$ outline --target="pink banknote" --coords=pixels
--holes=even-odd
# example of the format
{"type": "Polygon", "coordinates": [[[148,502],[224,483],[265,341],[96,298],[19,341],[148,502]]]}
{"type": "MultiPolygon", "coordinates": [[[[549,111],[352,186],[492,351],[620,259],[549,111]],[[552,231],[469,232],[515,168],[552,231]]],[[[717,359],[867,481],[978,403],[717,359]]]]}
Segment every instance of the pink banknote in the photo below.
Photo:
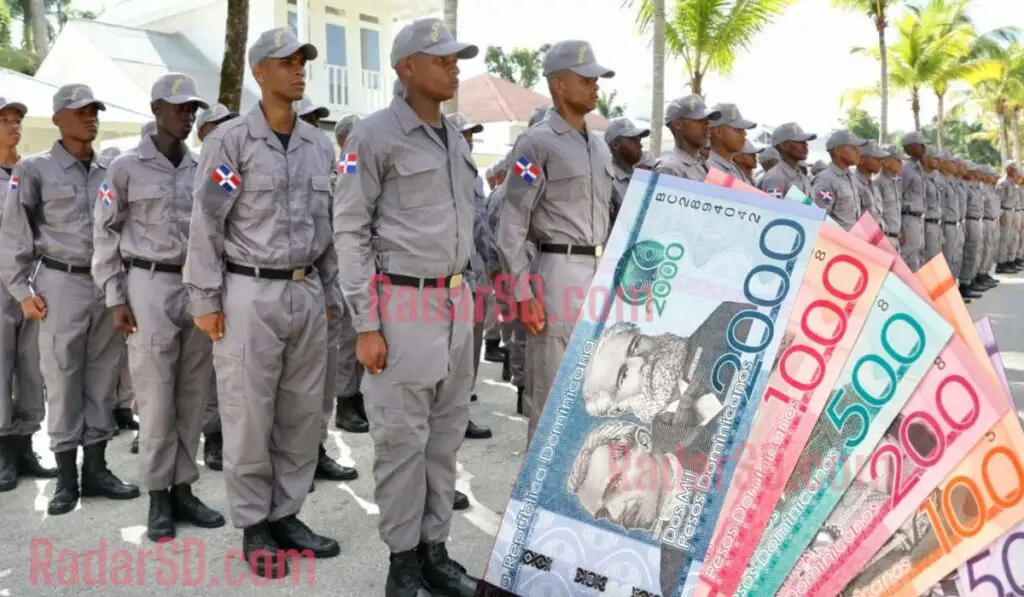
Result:
{"type": "Polygon", "coordinates": [[[989,317],[984,317],[975,322],[975,327],[978,332],[989,359],[994,368],[998,378],[1005,391],[1009,394],[1012,394],[1006,378],[1005,369],[995,336],[991,321],[989,317]]]}
{"type": "Polygon", "coordinates": [[[801,287],[783,338],[783,344],[763,395],[756,419],[741,455],[701,572],[696,595],[733,594],[790,476],[858,337],[894,258],[886,253],[832,225],[824,224],[821,228],[801,287]]]}

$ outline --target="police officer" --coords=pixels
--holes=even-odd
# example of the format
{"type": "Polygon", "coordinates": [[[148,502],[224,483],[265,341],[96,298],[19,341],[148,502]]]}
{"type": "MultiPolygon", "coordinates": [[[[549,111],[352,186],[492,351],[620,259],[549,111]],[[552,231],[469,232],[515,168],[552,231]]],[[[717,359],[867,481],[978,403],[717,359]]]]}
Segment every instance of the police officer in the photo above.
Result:
{"type": "Polygon", "coordinates": [[[963,263],[959,278],[961,285],[979,294],[991,287],[976,279],[980,272],[985,243],[984,234],[984,219],[986,198],[980,183],[980,167],[972,162],[968,162],[964,164],[965,180],[963,184],[967,197],[965,213],[963,255],[963,263]]]}
{"type": "MultiPolygon", "coordinates": [[[[335,424],[337,428],[352,433],[367,433],[369,429],[363,396],[360,390],[360,385],[363,375],[363,367],[358,361],[355,350],[357,334],[352,324],[351,314],[343,307],[343,314],[339,323],[340,331],[337,374],[337,398],[335,412],[335,424]]],[[[335,127],[335,136],[339,148],[343,148],[355,125],[362,119],[357,115],[346,115],[339,120],[335,127]]],[[[343,151],[340,160],[338,170],[342,169],[342,163],[347,164],[348,156],[343,151]]],[[[332,188],[336,188],[338,172],[332,174],[332,188]]]]}
{"type": "Polygon", "coordinates": [[[539,125],[528,129],[516,143],[513,170],[505,180],[506,191],[499,218],[497,245],[503,271],[510,276],[520,317],[528,334],[527,353],[529,412],[528,439],[532,439],[584,299],[578,289],[589,289],[608,236],[613,174],[609,149],[585,127],[584,116],[596,107],[599,78],[613,77],[615,72],[598,64],[588,42],[572,40],[555,43],[544,57],[543,68],[555,107],[539,125]],[[538,256],[531,265],[526,260],[524,245],[527,237],[537,240],[538,256]],[[531,272],[543,281],[543,296],[535,296],[526,279],[531,272]]]}
{"type": "Polygon", "coordinates": [[[605,135],[605,140],[611,153],[614,178],[613,212],[612,223],[614,224],[615,217],[619,211],[635,167],[641,160],[643,156],[642,140],[650,135],[650,130],[638,127],[629,119],[623,117],[610,120],[605,135]]]}
{"type": "Polygon", "coordinates": [[[53,97],[54,122],[61,135],[49,150],[24,159],[14,168],[0,226],[0,274],[12,296],[20,302],[26,319],[39,321],[40,361],[46,387],[50,443],[58,465],[57,485],[47,511],[53,516],[73,511],[81,495],[130,500],[140,495],[138,487],[123,483],[107,469],[105,448],[115,429],[112,414],[125,339],[114,327],[113,312],[105,307],[103,294],[89,275],[93,249],[92,208],[98,196],[108,163],[93,151],[92,144],[98,133],[98,111],[106,109],[87,85],[62,86],[53,97]],[[84,453],[80,486],[76,451],[81,444],[84,453]]]}
{"type": "Polygon", "coordinates": [[[942,218],[943,190],[941,173],[938,168],[941,162],[939,158],[939,151],[934,145],[927,145],[925,155],[921,162],[926,187],[925,200],[925,247],[922,259],[922,265],[941,253],[941,249],[943,242],[943,222],[942,218]]]}
{"type": "MultiPolygon", "coordinates": [[[[205,409],[203,424],[203,461],[206,467],[212,470],[221,471],[223,467],[223,444],[222,427],[217,396],[215,375],[211,368],[210,389],[205,409]]],[[[198,138],[202,143],[219,125],[239,116],[222,104],[215,104],[198,115],[195,126],[198,138]]]]}
{"type": "Polygon", "coordinates": [[[719,117],[709,121],[711,154],[708,160],[708,168],[715,168],[733,176],[740,180],[752,186],[753,182],[742,169],[733,162],[733,156],[742,151],[746,140],[747,131],[756,127],[756,123],[744,119],[735,104],[721,103],[715,106],[715,110],[719,112],[719,117]]]}
{"type": "Polygon", "coordinates": [[[888,154],[881,160],[881,170],[872,181],[877,194],[881,198],[882,210],[883,228],[896,250],[901,251],[902,223],[901,215],[902,195],[902,186],[901,175],[903,168],[903,160],[908,158],[895,144],[887,144],[881,148],[888,154]]]}
{"type": "Polygon", "coordinates": [[[238,117],[238,114],[232,111],[223,104],[218,103],[205,110],[199,114],[196,120],[195,127],[199,141],[202,142],[221,124],[231,119],[238,117]]]}
{"type": "Polygon", "coordinates": [[[1013,266],[1018,270],[1024,269],[1024,172],[1018,169],[1015,175],[1016,195],[1016,203],[1015,213],[1017,234],[1016,239],[1016,250],[1014,254],[1013,266]]]}
{"type": "Polygon", "coordinates": [[[926,139],[918,132],[914,131],[904,135],[901,142],[903,149],[909,157],[904,160],[899,188],[901,200],[900,207],[900,252],[911,271],[916,272],[924,262],[925,238],[925,219],[926,198],[928,191],[927,172],[923,163],[926,159],[926,139]]]}
{"type": "MultiPolygon", "coordinates": [[[[15,489],[19,477],[54,478],[57,471],[42,467],[32,449],[32,435],[40,429],[45,413],[43,386],[39,363],[38,322],[25,318],[20,305],[8,292],[4,284],[0,284],[0,407],[0,493],[15,489]]],[[[16,148],[21,138],[21,126],[28,109],[23,103],[0,98],[0,190],[19,187],[17,180],[12,183],[12,174],[20,159],[16,148]]]]}
{"type": "Polygon", "coordinates": [[[830,155],[831,163],[813,179],[811,197],[818,206],[825,209],[842,228],[849,231],[861,215],[861,204],[853,174],[848,170],[860,162],[860,150],[869,142],[859,138],[850,131],[843,129],[832,133],[826,141],[826,148],[830,155]]]}
{"type": "Polygon", "coordinates": [[[707,109],[704,99],[697,95],[690,95],[670,101],[665,111],[664,120],[674,140],[674,148],[661,156],[653,168],[657,172],[667,174],[700,182],[704,181],[708,173],[708,169],[705,159],[701,154],[702,149],[707,147],[710,133],[709,124],[711,120],[721,117],[720,111],[707,109]]]}
{"type": "MultiPolygon", "coordinates": [[[[347,336],[351,339],[352,333],[346,334],[344,329],[343,302],[339,302],[334,308],[327,320],[328,332],[328,343],[320,435],[321,439],[318,449],[317,465],[314,474],[314,479],[334,481],[351,481],[358,478],[357,469],[342,465],[330,457],[326,449],[326,441],[328,437],[328,429],[332,414],[336,414],[336,400],[341,360],[341,345],[347,336]]],[[[320,129],[320,120],[328,116],[330,112],[328,108],[316,105],[312,100],[305,96],[295,104],[295,111],[299,118],[314,128],[320,129]]],[[[337,169],[343,166],[339,159],[338,166],[329,177],[331,181],[336,181],[337,169]]],[[[315,486],[309,490],[315,491],[315,486]]]]}
{"type": "Polygon", "coordinates": [[[881,160],[888,155],[873,139],[861,148],[859,161],[853,179],[856,185],[860,204],[860,213],[867,212],[873,217],[886,234],[890,234],[883,216],[882,200],[872,181],[872,177],[881,170],[881,160]]]}
{"type": "Polygon", "coordinates": [[[800,162],[807,158],[809,151],[809,142],[817,139],[817,135],[804,132],[802,128],[796,123],[791,122],[779,126],[772,132],[772,144],[781,158],[774,167],[766,171],[758,184],[758,188],[764,192],[779,198],[784,197],[788,192],[790,187],[794,187],[809,197],[812,190],[811,179],[800,167],[800,162]]]}
{"type": "Polygon", "coordinates": [[[754,185],[759,188],[765,174],[777,165],[781,159],[781,155],[778,150],[773,147],[765,147],[758,155],[758,162],[760,166],[760,170],[755,179],[754,185]]]}
{"type": "Polygon", "coordinates": [[[336,310],[340,301],[335,253],[330,249],[329,174],[333,165],[333,150],[327,137],[295,116],[293,102],[300,100],[305,88],[305,63],[317,57],[316,47],[301,43],[286,27],[263,32],[249,49],[248,62],[262,93],[262,101],[247,114],[220,125],[205,141],[198,165],[184,279],[189,290],[195,324],[211,338],[224,437],[224,475],[232,522],[244,530],[242,548],[254,573],[271,578],[287,574],[286,549],[308,550],[316,557],[333,557],[341,552],[337,541],[316,534],[297,517],[316,471],[326,369],[328,310],[336,310]]]}
{"type": "Polygon", "coordinates": [[[374,449],[375,498],[380,510],[379,533],[392,554],[384,592],[387,597],[424,597],[434,593],[463,597],[473,596],[477,583],[449,556],[445,546],[451,524],[457,455],[467,427],[473,366],[472,299],[464,280],[473,247],[475,164],[460,132],[440,111],[441,103],[453,97],[458,85],[458,60],[476,57],[479,48],[455,41],[440,19],[426,18],[409,23],[395,35],[390,59],[405,92],[393,99],[390,106],[365,118],[348,138],[344,152],[358,155],[358,167],[340,175],[334,201],[335,244],[341,263],[342,288],[358,337],[356,354],[368,373],[363,382],[374,449]]]}
{"type": "Polygon", "coordinates": [[[981,265],[976,281],[991,288],[997,286],[999,282],[990,273],[995,263],[995,257],[999,242],[999,235],[998,218],[1000,206],[999,198],[995,191],[996,174],[994,170],[984,165],[981,170],[982,190],[984,198],[984,215],[983,219],[984,233],[984,247],[981,265]]]}
{"type": "Polygon", "coordinates": [[[997,183],[997,189],[1001,200],[1000,235],[1001,240],[998,260],[997,273],[1015,273],[1019,270],[1014,262],[1015,258],[1011,249],[1016,246],[1018,232],[1016,226],[1017,205],[1019,196],[1015,180],[1018,175],[1018,168],[1015,162],[1009,159],[1004,165],[1005,176],[997,183]]]}
{"type": "Polygon", "coordinates": [[[826,169],[827,169],[828,165],[825,161],[821,160],[817,160],[814,164],[812,164],[809,170],[809,176],[811,177],[812,181],[815,176],[826,169]]]}
{"type": "Polygon", "coordinates": [[[193,325],[188,310],[188,295],[182,280],[196,160],[184,142],[189,137],[197,110],[209,106],[198,97],[195,80],[185,74],[169,73],[158,78],[151,88],[152,109],[157,123],[157,134],[143,137],[138,146],[124,153],[109,167],[95,203],[92,272],[97,285],[104,291],[107,306],[113,309],[114,326],[128,337],[130,375],[137,392],[137,408],[143,425],[140,431],[140,473],[150,498],[146,535],[153,541],[175,537],[175,522],[182,521],[210,529],[225,525],[225,518],[202,503],[190,489],[199,477],[196,458],[203,415],[209,392],[212,366],[210,339],[193,325]]]}
{"type": "Polygon", "coordinates": [[[748,139],[744,144],[743,149],[733,157],[733,162],[743,170],[748,179],[754,180],[754,172],[758,165],[757,155],[765,149],[756,147],[748,139]]]}

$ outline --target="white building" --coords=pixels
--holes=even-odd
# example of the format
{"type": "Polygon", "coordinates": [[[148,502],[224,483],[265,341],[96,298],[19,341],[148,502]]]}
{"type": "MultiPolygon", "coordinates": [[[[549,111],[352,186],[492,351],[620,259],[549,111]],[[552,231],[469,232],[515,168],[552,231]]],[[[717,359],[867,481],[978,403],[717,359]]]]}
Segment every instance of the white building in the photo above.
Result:
{"type": "MultiPolygon", "coordinates": [[[[109,7],[96,21],[72,21],[66,25],[35,76],[40,80],[59,85],[72,82],[89,84],[99,97],[109,97],[138,112],[149,113],[149,94],[152,83],[165,72],[183,72],[196,77],[201,95],[213,103],[218,96],[220,67],[224,52],[227,0],[123,0],[109,7]]],[[[264,30],[287,25],[319,49],[319,58],[307,66],[307,94],[317,103],[331,109],[331,121],[350,113],[366,114],[389,104],[394,75],[388,61],[395,23],[441,11],[441,0],[249,0],[248,46],[264,30]]],[[[241,110],[246,111],[258,101],[258,89],[246,65],[241,110]]]]}

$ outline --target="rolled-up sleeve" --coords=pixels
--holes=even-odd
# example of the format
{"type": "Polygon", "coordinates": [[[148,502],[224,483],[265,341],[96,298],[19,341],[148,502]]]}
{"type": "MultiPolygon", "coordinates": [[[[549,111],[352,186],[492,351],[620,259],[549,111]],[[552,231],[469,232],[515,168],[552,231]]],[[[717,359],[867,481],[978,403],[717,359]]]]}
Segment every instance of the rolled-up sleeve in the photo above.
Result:
{"type": "Polygon", "coordinates": [[[108,170],[95,204],[94,211],[92,274],[96,283],[105,294],[107,307],[127,304],[124,270],[120,250],[122,228],[128,212],[127,191],[129,166],[126,160],[115,160],[108,170]]]}
{"type": "Polygon", "coordinates": [[[215,133],[204,142],[197,169],[193,190],[193,203],[189,234],[188,249],[183,278],[190,296],[192,315],[197,317],[221,310],[221,295],[223,287],[223,260],[225,221],[242,190],[242,182],[229,191],[213,180],[214,171],[223,166],[236,175],[240,173],[237,161],[228,149],[225,139],[215,133]]]}
{"type": "Polygon", "coordinates": [[[42,178],[32,163],[21,162],[12,172],[11,183],[7,189],[0,226],[0,275],[10,294],[20,302],[34,294],[30,284],[35,257],[34,235],[31,217],[41,208],[42,178]]]}
{"type": "Polygon", "coordinates": [[[530,264],[526,251],[527,239],[532,212],[539,198],[544,192],[546,183],[543,173],[544,168],[535,141],[530,136],[522,136],[513,152],[516,160],[524,160],[541,170],[540,175],[530,181],[510,171],[503,185],[504,197],[499,206],[500,211],[496,236],[497,251],[503,271],[510,276],[514,295],[516,301],[524,301],[533,298],[533,293],[529,283],[529,268],[530,264]]]}
{"type": "Polygon", "coordinates": [[[379,330],[380,323],[376,304],[371,304],[371,288],[376,272],[375,257],[371,243],[372,223],[377,203],[380,197],[383,174],[370,137],[371,132],[357,125],[347,140],[343,153],[358,155],[356,173],[339,173],[334,198],[334,243],[338,260],[340,288],[352,319],[354,329],[359,333],[379,330]]]}

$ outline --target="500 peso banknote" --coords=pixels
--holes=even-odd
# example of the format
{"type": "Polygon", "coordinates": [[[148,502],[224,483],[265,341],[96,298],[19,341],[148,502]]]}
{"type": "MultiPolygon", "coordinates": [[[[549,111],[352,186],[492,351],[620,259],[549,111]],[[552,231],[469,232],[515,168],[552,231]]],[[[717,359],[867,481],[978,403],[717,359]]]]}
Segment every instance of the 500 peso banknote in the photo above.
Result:
{"type": "Polygon", "coordinates": [[[787,322],[823,216],[821,210],[637,170],[590,290],[598,308],[582,312],[504,515],[484,580],[520,596],[616,594],[678,596],[695,557],[706,551],[734,467],[733,451],[747,434],[782,337],[781,322],[787,322]]]}

